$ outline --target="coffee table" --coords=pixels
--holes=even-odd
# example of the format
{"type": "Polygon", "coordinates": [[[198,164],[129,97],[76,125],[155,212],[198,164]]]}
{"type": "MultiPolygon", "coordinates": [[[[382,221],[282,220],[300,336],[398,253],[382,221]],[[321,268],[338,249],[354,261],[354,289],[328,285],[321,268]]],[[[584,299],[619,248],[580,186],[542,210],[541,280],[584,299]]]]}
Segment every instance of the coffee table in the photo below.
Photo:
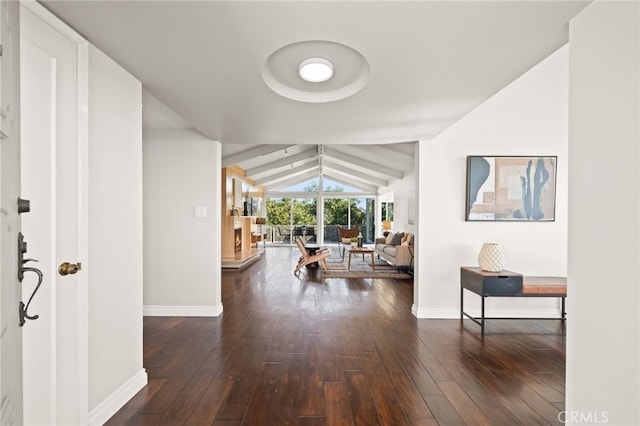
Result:
{"type": "Polygon", "coordinates": [[[351,248],[349,251],[348,262],[348,270],[350,270],[351,258],[353,254],[362,254],[363,256],[363,261],[364,259],[364,255],[367,254],[371,254],[371,265],[373,270],[375,270],[374,254],[374,250],[369,248],[361,247],[354,247],[356,248],[351,248]]]}
{"type": "Polygon", "coordinates": [[[305,245],[305,247],[310,255],[312,256],[316,254],[318,250],[319,250],[323,247],[316,245],[305,245]]]}

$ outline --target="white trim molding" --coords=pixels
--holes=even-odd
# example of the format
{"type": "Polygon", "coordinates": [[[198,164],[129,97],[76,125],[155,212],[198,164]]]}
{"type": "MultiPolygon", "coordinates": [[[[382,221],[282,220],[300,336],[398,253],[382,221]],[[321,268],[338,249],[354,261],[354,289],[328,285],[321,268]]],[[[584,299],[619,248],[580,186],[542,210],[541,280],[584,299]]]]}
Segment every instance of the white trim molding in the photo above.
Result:
{"type": "Polygon", "coordinates": [[[416,318],[445,319],[460,319],[460,314],[459,309],[445,308],[431,308],[427,307],[419,308],[414,304],[412,307],[412,313],[416,318]]]}
{"type": "Polygon", "coordinates": [[[223,311],[223,306],[220,304],[216,306],[173,306],[151,305],[145,305],[143,308],[143,316],[174,316],[197,317],[217,317],[221,315],[223,311]]]}
{"type": "Polygon", "coordinates": [[[145,369],[142,369],[89,412],[88,421],[88,425],[102,425],[105,423],[148,383],[148,377],[145,369]]]}

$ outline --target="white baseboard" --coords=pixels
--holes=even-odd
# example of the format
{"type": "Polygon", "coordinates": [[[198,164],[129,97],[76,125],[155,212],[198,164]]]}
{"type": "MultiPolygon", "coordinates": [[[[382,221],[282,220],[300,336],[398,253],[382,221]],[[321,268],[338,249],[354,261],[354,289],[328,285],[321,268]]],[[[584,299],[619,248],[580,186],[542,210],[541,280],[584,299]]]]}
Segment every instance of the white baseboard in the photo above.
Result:
{"type": "MultiPolygon", "coordinates": [[[[561,310],[552,308],[548,309],[533,308],[531,309],[526,308],[516,309],[504,309],[495,308],[485,310],[485,317],[527,318],[560,318],[561,314],[561,310]]],[[[460,319],[460,312],[459,308],[433,308],[427,307],[423,308],[419,308],[414,305],[412,307],[412,314],[417,318],[444,319],[460,319]]],[[[476,317],[480,317],[480,310],[470,309],[464,312],[476,317]]]]}
{"type": "Polygon", "coordinates": [[[223,311],[223,306],[220,304],[216,306],[173,306],[151,305],[145,305],[143,308],[143,316],[175,316],[198,317],[217,317],[221,315],[223,311]]]}
{"type": "Polygon", "coordinates": [[[419,308],[414,305],[412,307],[412,314],[417,318],[445,319],[453,319],[460,318],[459,310],[450,308],[431,308],[427,307],[423,308],[419,308]]]}
{"type": "Polygon", "coordinates": [[[139,391],[148,383],[147,372],[143,369],[122,385],[97,406],[89,412],[88,421],[89,425],[103,425],[139,391]]]}

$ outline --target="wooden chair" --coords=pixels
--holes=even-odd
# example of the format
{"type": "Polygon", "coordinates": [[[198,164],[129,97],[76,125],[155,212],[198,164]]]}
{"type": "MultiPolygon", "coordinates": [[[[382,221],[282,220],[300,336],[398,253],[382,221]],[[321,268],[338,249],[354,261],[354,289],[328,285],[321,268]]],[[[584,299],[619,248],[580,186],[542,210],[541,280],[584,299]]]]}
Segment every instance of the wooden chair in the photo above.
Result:
{"type": "Polygon", "coordinates": [[[321,265],[325,272],[327,272],[327,268],[326,266],[325,259],[330,257],[331,255],[330,251],[325,249],[321,249],[317,251],[315,255],[310,255],[308,251],[305,246],[302,238],[296,238],[296,244],[301,252],[301,256],[296,267],[294,271],[294,275],[297,275],[301,268],[305,266],[316,262],[321,265]]]}
{"type": "Polygon", "coordinates": [[[338,248],[344,262],[346,247],[351,245],[351,238],[356,238],[359,233],[358,225],[351,228],[345,228],[338,226],[339,237],[338,242],[338,248]]]}

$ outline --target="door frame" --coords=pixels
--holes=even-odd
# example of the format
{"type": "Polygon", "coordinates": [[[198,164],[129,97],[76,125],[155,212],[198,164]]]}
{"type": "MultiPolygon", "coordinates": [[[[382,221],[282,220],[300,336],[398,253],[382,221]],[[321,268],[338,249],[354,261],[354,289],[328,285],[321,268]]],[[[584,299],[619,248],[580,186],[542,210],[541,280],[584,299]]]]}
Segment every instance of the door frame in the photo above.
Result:
{"type": "Polygon", "coordinates": [[[19,72],[19,7],[17,3],[2,1],[0,5],[0,42],[3,48],[0,69],[0,236],[0,424],[23,424],[22,383],[22,330],[19,326],[19,303],[21,299],[22,286],[18,276],[18,237],[21,230],[21,217],[17,202],[20,192],[20,125],[19,72]]]}
{"type": "MultiPolygon", "coordinates": [[[[88,423],[89,388],[88,367],[89,348],[88,329],[88,271],[90,267],[89,258],[88,229],[88,158],[88,91],[88,65],[89,45],[87,41],[58,18],[37,2],[20,0],[21,14],[25,10],[30,12],[76,45],[77,55],[77,162],[75,171],[77,175],[77,215],[78,221],[77,246],[78,260],[83,263],[83,273],[77,275],[76,299],[77,309],[76,327],[72,330],[65,330],[76,342],[76,354],[75,376],[70,380],[69,389],[57,389],[73,396],[65,401],[73,401],[73,407],[57,407],[57,412],[75,412],[77,417],[73,421],[83,425],[88,423]]],[[[69,354],[62,353],[61,349],[56,346],[56,359],[69,358],[69,354]]],[[[47,363],[47,358],[37,361],[47,363]]],[[[56,406],[61,402],[57,399],[56,406]]],[[[54,339],[59,340],[57,334],[54,339]]]]}

